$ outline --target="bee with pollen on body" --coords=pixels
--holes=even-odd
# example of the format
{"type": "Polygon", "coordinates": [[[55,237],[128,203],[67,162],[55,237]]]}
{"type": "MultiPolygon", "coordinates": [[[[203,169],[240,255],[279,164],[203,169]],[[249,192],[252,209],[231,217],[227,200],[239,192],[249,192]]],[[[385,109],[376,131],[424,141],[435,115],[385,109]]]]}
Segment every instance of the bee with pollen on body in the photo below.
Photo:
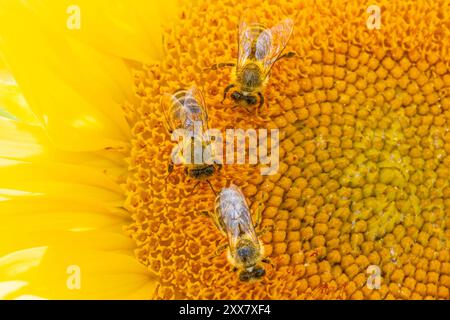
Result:
{"type": "Polygon", "coordinates": [[[282,58],[289,58],[294,56],[296,52],[290,52],[282,54],[292,33],[294,24],[292,19],[287,18],[275,26],[269,29],[258,23],[249,23],[244,20],[240,23],[238,41],[238,53],[237,64],[233,63],[221,63],[213,65],[211,69],[216,70],[223,67],[235,67],[233,75],[234,79],[233,83],[227,86],[224,91],[224,101],[229,91],[233,88],[238,89],[231,93],[231,97],[236,103],[244,102],[248,105],[256,105],[259,96],[259,109],[264,103],[264,98],[262,91],[269,77],[273,65],[282,58]]]}
{"type": "Polygon", "coordinates": [[[215,225],[228,239],[226,246],[218,246],[217,255],[228,246],[228,259],[235,269],[241,271],[239,277],[241,281],[248,281],[262,278],[265,274],[265,269],[260,264],[261,262],[270,263],[269,259],[264,258],[264,247],[257,237],[266,231],[265,229],[257,233],[255,230],[259,225],[261,221],[261,214],[259,209],[257,212],[257,220],[254,226],[249,208],[245,198],[240,189],[235,184],[227,188],[223,188],[216,198],[214,213],[208,213],[213,220],[215,225]]]}
{"type": "Polygon", "coordinates": [[[198,180],[196,185],[202,181],[206,181],[215,194],[214,190],[208,179],[214,175],[222,166],[214,157],[214,151],[206,132],[208,128],[208,116],[204,98],[202,92],[196,86],[189,89],[180,89],[170,95],[164,95],[161,99],[161,104],[164,115],[164,126],[171,135],[177,130],[184,132],[183,139],[181,146],[172,154],[168,167],[169,176],[172,172],[174,168],[174,156],[179,157],[179,162],[183,164],[187,176],[198,180]],[[210,161],[205,161],[205,150],[208,149],[210,157],[210,161]],[[201,161],[196,161],[198,157],[201,161]]]}

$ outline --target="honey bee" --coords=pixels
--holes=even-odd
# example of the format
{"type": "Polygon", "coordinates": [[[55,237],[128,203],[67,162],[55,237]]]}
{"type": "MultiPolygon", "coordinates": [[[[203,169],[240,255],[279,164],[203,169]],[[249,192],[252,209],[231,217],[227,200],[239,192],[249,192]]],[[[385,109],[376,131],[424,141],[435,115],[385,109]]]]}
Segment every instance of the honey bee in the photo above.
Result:
{"type": "Polygon", "coordinates": [[[255,230],[258,226],[261,220],[260,210],[258,210],[257,224],[253,224],[249,208],[245,198],[240,189],[235,184],[227,188],[223,188],[216,198],[214,214],[210,214],[216,226],[228,239],[228,258],[230,262],[235,268],[235,270],[241,270],[239,277],[241,281],[249,281],[253,279],[261,279],[265,274],[265,269],[259,265],[261,261],[267,263],[269,260],[264,258],[264,247],[258,238],[258,234],[255,230]]]}
{"type": "MultiPolygon", "coordinates": [[[[192,133],[191,139],[183,139],[183,150],[191,149],[190,155],[183,154],[181,157],[181,162],[184,166],[186,175],[192,178],[199,180],[196,185],[201,181],[206,180],[214,192],[212,186],[208,179],[215,174],[216,170],[221,168],[221,164],[217,162],[214,158],[211,164],[202,161],[199,163],[195,161],[196,153],[201,152],[200,159],[202,159],[204,151],[207,147],[211,147],[210,141],[207,136],[206,130],[208,129],[208,116],[202,91],[195,87],[189,89],[179,89],[171,95],[164,95],[161,99],[161,104],[165,118],[163,123],[169,134],[171,134],[177,129],[182,129],[192,133]],[[197,145],[201,146],[200,150],[195,150],[197,145]]],[[[169,176],[175,167],[171,156],[168,167],[169,176]]]]}
{"type": "Polygon", "coordinates": [[[233,63],[223,63],[214,65],[210,68],[214,70],[224,67],[235,67],[233,83],[227,86],[224,91],[224,101],[229,91],[233,88],[238,88],[231,93],[231,98],[238,103],[242,101],[249,105],[256,105],[258,97],[260,101],[259,108],[264,104],[264,98],[261,92],[268,80],[273,65],[280,59],[293,57],[296,52],[290,52],[282,54],[292,33],[294,24],[292,19],[287,18],[275,26],[269,29],[258,23],[248,23],[244,20],[240,23],[238,41],[238,53],[237,64],[233,63]]]}

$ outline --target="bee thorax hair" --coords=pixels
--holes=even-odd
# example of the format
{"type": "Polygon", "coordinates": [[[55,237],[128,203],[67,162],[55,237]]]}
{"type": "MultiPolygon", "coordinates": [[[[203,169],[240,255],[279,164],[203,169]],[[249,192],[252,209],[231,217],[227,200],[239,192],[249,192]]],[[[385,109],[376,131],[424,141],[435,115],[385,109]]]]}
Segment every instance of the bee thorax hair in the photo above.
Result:
{"type": "Polygon", "coordinates": [[[239,75],[238,79],[241,86],[241,91],[244,92],[252,92],[256,90],[262,84],[262,80],[260,67],[256,64],[252,63],[249,63],[243,67],[239,75]]]}
{"type": "Polygon", "coordinates": [[[236,259],[240,262],[247,267],[250,267],[255,265],[258,261],[260,257],[260,251],[258,247],[251,241],[246,239],[242,239],[238,242],[236,250],[236,259]]]}

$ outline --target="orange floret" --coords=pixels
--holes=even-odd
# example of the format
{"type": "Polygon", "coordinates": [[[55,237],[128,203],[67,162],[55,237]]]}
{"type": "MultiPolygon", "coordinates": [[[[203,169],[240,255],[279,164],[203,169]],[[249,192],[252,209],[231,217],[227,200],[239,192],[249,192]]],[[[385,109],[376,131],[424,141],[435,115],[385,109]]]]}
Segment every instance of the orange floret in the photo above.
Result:
{"type": "Polygon", "coordinates": [[[450,20],[446,1],[396,0],[375,1],[382,9],[382,29],[369,30],[366,25],[368,3],[360,1],[297,0],[237,1],[200,0],[194,4],[187,0],[177,24],[165,30],[166,59],[159,65],[137,67],[134,75],[138,102],[127,106],[128,119],[134,123],[126,189],[128,193],[126,206],[132,213],[133,221],[126,230],[137,243],[136,255],[161,281],[153,297],[164,299],[449,299],[450,273],[449,249],[450,167],[450,60],[449,56],[450,20]],[[162,126],[163,113],[159,102],[161,95],[195,83],[204,90],[211,128],[280,128],[280,170],[274,176],[261,176],[256,165],[227,165],[210,181],[217,191],[231,181],[241,187],[255,213],[257,206],[262,206],[262,226],[274,226],[260,237],[272,265],[266,265],[266,275],[261,281],[242,283],[223,254],[214,257],[214,251],[227,241],[203,212],[213,210],[214,195],[207,185],[201,184],[193,191],[194,185],[178,167],[166,180],[168,161],[173,144],[162,126]],[[235,61],[237,52],[237,28],[240,14],[248,10],[264,24],[271,26],[288,15],[295,20],[295,29],[286,49],[298,52],[296,58],[280,60],[274,67],[265,90],[266,106],[256,114],[222,101],[222,91],[231,81],[230,70],[203,70],[215,63],[235,61]],[[381,273],[381,289],[368,289],[367,284],[369,265],[378,266],[381,273]]]}

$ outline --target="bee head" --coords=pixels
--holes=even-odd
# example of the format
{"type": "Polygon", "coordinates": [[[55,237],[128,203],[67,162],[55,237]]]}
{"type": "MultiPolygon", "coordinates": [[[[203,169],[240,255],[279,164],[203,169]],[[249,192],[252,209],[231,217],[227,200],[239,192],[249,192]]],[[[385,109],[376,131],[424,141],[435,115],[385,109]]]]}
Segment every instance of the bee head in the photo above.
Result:
{"type": "Polygon", "coordinates": [[[262,278],[265,274],[265,270],[261,267],[255,267],[252,271],[248,271],[246,270],[241,272],[239,276],[240,281],[245,282],[247,282],[253,279],[258,279],[262,278]]]}
{"type": "Polygon", "coordinates": [[[244,101],[249,105],[256,105],[257,103],[257,99],[255,96],[251,95],[245,95],[241,93],[238,91],[234,91],[231,95],[231,97],[235,102],[244,101]]]}
{"type": "Polygon", "coordinates": [[[256,105],[257,103],[257,98],[254,96],[246,96],[246,99],[245,97],[246,102],[250,105],[256,105]]]}
{"type": "Polygon", "coordinates": [[[233,93],[232,91],[231,98],[236,102],[240,101],[243,97],[243,96],[240,92],[236,91],[234,91],[233,93]]]}
{"type": "Polygon", "coordinates": [[[263,277],[265,274],[265,269],[261,267],[255,267],[255,269],[253,271],[253,277],[258,279],[263,277]]]}
{"type": "Polygon", "coordinates": [[[239,276],[240,281],[245,282],[247,282],[251,280],[252,279],[252,275],[251,273],[246,271],[242,271],[239,276]]]}

